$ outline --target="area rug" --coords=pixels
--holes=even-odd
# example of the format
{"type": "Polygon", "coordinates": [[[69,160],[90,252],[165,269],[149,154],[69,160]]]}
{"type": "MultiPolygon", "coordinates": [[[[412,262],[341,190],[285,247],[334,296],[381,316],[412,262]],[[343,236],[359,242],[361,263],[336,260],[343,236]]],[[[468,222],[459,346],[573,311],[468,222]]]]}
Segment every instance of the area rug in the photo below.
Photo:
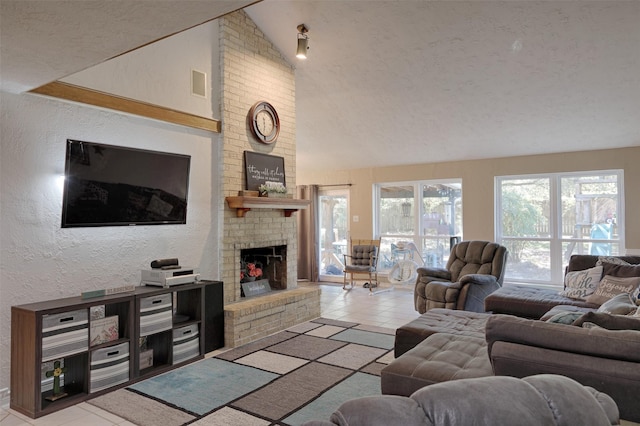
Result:
{"type": "Polygon", "coordinates": [[[349,322],[318,318],[249,344],[220,353],[216,355],[87,401],[91,404],[141,426],[216,425],[298,425],[312,419],[327,419],[343,401],[362,396],[380,395],[380,370],[393,359],[394,330],[349,322]]]}

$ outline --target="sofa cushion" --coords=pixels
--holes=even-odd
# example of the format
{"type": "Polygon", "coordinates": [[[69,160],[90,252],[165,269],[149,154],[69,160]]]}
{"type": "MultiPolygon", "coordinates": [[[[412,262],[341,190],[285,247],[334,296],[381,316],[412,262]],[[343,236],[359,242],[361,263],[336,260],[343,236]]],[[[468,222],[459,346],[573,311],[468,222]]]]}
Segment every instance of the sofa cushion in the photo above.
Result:
{"type": "Polygon", "coordinates": [[[627,315],[630,313],[635,311],[637,307],[635,303],[630,294],[626,293],[622,293],[605,302],[598,308],[597,312],[606,313],[616,315],[627,315]]]}
{"type": "MultiPolygon", "coordinates": [[[[618,277],[636,277],[640,276],[640,265],[632,264],[628,264],[626,265],[622,264],[618,265],[614,264],[610,264],[608,265],[604,264],[603,275],[610,275],[618,277]]],[[[635,300],[640,298],[640,286],[637,290],[631,293],[635,300]]]]}
{"type": "Polygon", "coordinates": [[[568,324],[572,324],[579,318],[584,315],[582,312],[575,312],[563,311],[565,312],[560,312],[554,315],[545,321],[552,323],[568,324]]]}
{"type": "Polygon", "coordinates": [[[588,308],[579,306],[567,305],[557,305],[552,308],[539,319],[542,321],[548,321],[552,317],[557,314],[564,312],[576,312],[581,315],[588,312],[594,311],[594,308],[588,308]]]}
{"type": "Polygon", "coordinates": [[[584,270],[568,272],[566,273],[564,282],[565,288],[560,294],[567,297],[575,299],[580,299],[584,300],[587,296],[591,295],[595,290],[602,277],[603,270],[603,266],[598,266],[584,270]]]}
{"type": "Polygon", "coordinates": [[[608,330],[635,330],[640,331],[640,318],[634,316],[614,315],[606,313],[594,312],[589,312],[578,318],[572,325],[580,327],[585,323],[591,323],[608,330]]]}
{"type": "Polygon", "coordinates": [[[598,256],[598,261],[597,259],[596,265],[603,265],[603,263],[608,263],[618,265],[631,265],[630,263],[626,261],[619,257],[613,256],[598,256]]]}
{"type": "Polygon", "coordinates": [[[463,276],[469,274],[490,274],[499,277],[503,271],[504,265],[504,256],[497,255],[505,250],[503,247],[495,243],[484,241],[464,241],[453,246],[447,265],[447,269],[451,272],[451,281],[456,282],[463,276]]]}
{"type": "Polygon", "coordinates": [[[603,263],[603,275],[609,275],[617,277],[640,277],[640,265],[620,265],[609,263],[603,263]]]}
{"type": "Polygon", "coordinates": [[[373,245],[355,245],[352,249],[352,255],[351,257],[352,265],[349,266],[361,266],[370,267],[372,262],[371,259],[373,255],[374,258],[377,254],[377,247],[373,245]]]}
{"type": "MultiPolygon", "coordinates": [[[[605,275],[602,279],[593,293],[585,299],[588,303],[601,304],[620,294],[625,293],[630,294],[635,293],[640,285],[640,276],[625,277],[621,277],[609,275],[605,275]]],[[[617,265],[615,265],[621,267],[623,266],[617,265]]]]}

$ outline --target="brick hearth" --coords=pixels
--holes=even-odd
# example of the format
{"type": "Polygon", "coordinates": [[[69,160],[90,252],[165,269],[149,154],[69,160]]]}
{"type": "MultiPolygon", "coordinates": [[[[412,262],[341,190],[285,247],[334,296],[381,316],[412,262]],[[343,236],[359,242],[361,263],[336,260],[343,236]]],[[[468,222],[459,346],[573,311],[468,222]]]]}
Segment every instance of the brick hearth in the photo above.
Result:
{"type": "Polygon", "coordinates": [[[225,347],[236,347],[256,340],[300,323],[316,318],[320,316],[320,289],[316,287],[299,287],[295,289],[275,291],[267,295],[251,298],[234,303],[226,305],[224,309],[225,329],[225,347]]]}

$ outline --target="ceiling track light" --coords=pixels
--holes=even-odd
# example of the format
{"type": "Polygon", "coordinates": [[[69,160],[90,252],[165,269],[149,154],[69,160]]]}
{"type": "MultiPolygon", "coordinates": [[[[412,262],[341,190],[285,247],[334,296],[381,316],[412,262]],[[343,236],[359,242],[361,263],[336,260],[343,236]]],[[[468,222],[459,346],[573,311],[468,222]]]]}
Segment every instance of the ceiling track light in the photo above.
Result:
{"type": "Polygon", "coordinates": [[[298,33],[297,38],[297,50],[296,57],[300,59],[307,59],[307,51],[309,48],[308,44],[309,38],[307,34],[308,29],[305,24],[301,24],[297,26],[298,33]]]}

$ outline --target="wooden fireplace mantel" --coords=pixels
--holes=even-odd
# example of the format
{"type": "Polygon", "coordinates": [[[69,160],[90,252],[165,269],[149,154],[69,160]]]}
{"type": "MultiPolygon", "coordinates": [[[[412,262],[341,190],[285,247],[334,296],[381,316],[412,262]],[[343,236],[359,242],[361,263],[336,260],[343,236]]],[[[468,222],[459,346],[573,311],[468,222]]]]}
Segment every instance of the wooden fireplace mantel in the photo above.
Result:
{"type": "Polygon", "coordinates": [[[246,212],[252,209],[278,209],[283,210],[285,217],[290,217],[292,213],[302,209],[306,209],[310,204],[310,200],[305,200],[289,198],[255,197],[245,196],[232,196],[226,197],[226,201],[229,207],[236,210],[237,217],[244,217],[246,212]]]}

